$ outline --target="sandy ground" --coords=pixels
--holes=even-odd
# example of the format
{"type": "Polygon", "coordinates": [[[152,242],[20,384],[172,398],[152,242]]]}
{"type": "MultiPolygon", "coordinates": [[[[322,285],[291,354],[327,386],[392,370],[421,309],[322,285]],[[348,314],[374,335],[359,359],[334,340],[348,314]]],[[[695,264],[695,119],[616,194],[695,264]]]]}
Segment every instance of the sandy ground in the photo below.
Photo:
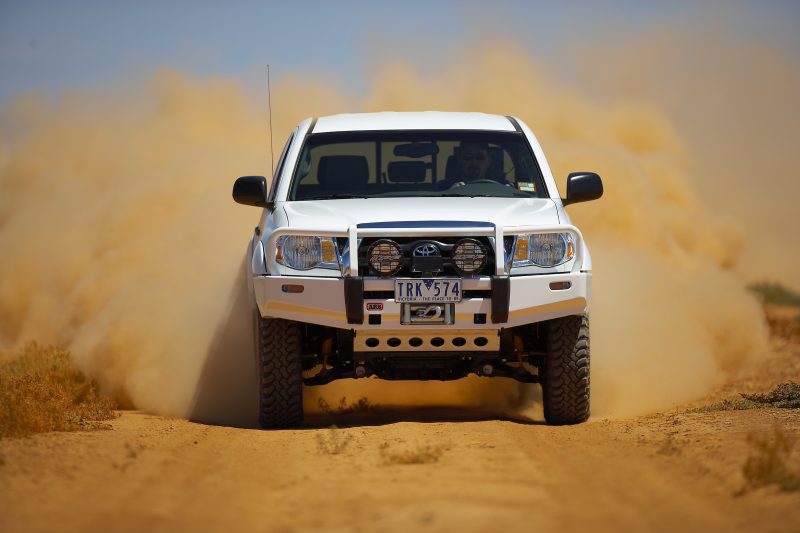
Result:
{"type": "MultiPolygon", "coordinates": [[[[667,412],[623,420],[595,419],[575,427],[548,427],[538,415],[506,417],[464,409],[382,409],[346,415],[318,415],[297,431],[268,431],[213,426],[126,410],[101,431],[43,434],[30,438],[0,440],[0,530],[6,533],[21,531],[287,531],[320,529],[350,531],[466,530],[471,531],[800,531],[800,492],[787,493],[768,487],[739,494],[745,483],[741,468],[753,451],[747,435],[771,433],[777,425],[786,435],[800,437],[800,409],[770,409],[692,413],[684,406],[667,412]]],[[[800,377],[800,345],[784,342],[762,369],[718,390],[695,406],[740,392],[767,391],[775,384],[800,377]]],[[[791,460],[800,466],[800,442],[791,460]]]]}

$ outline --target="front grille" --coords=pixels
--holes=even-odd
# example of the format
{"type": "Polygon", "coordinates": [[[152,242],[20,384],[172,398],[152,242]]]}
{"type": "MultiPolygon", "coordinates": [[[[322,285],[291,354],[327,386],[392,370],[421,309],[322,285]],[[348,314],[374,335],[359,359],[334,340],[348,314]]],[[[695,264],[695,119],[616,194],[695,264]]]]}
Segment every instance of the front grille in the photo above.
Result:
{"type": "Polygon", "coordinates": [[[488,238],[484,237],[470,237],[468,241],[478,241],[486,251],[486,260],[477,272],[465,274],[458,267],[464,264],[456,265],[452,257],[453,251],[457,243],[465,239],[464,237],[436,237],[430,238],[408,237],[399,237],[395,238],[364,238],[359,247],[359,276],[407,277],[491,275],[495,272],[494,250],[488,238]],[[400,249],[399,267],[395,269],[393,264],[392,273],[378,271],[372,264],[380,265],[375,261],[371,262],[368,253],[377,241],[376,250],[384,241],[393,241],[400,249]],[[413,255],[414,249],[418,249],[418,256],[413,255]],[[434,245],[438,252],[434,251],[429,245],[434,245]]]}

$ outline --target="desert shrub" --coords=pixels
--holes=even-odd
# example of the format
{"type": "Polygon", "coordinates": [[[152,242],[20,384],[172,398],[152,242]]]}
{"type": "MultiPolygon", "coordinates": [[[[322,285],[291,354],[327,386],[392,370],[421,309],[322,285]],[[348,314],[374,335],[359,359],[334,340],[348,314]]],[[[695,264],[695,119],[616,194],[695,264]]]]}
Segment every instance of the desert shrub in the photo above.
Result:
{"type": "Polygon", "coordinates": [[[416,464],[425,464],[437,462],[448,447],[442,445],[424,444],[417,443],[414,447],[397,450],[391,450],[388,442],[384,442],[379,447],[379,452],[384,464],[399,464],[403,465],[416,464]]]}
{"type": "Polygon", "coordinates": [[[98,385],[73,366],[69,352],[55,347],[43,347],[31,342],[18,356],[0,362],[0,437],[19,437],[41,432],[74,430],[94,427],[93,422],[113,418],[116,405],[112,399],[100,394],[98,385]]]}
{"type": "Polygon", "coordinates": [[[776,282],[758,282],[748,285],[748,289],[759,296],[763,303],[767,304],[800,307],[800,294],[796,293],[776,282]]]}
{"type": "Polygon", "coordinates": [[[767,393],[760,393],[748,394],[740,393],[741,398],[732,400],[727,399],[720,402],[689,410],[692,412],[708,412],[726,410],[742,410],[764,408],[800,408],[800,384],[790,381],[776,386],[773,390],[767,393]]]}
{"type": "Polygon", "coordinates": [[[740,394],[744,399],[768,407],[791,408],[800,408],[800,384],[790,381],[776,386],[770,393],[740,394]]]}
{"type": "Polygon", "coordinates": [[[329,455],[337,455],[343,453],[352,440],[353,439],[352,435],[345,435],[334,425],[329,428],[327,435],[323,433],[317,433],[316,435],[318,451],[322,454],[329,455]]]}

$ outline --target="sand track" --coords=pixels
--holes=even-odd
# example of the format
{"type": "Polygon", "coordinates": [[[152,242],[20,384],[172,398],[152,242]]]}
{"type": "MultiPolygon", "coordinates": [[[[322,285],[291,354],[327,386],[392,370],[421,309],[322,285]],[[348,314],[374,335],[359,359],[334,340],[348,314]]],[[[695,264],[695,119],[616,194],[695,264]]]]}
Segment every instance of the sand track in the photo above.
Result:
{"type": "MultiPolygon", "coordinates": [[[[303,429],[275,431],[209,425],[125,410],[102,431],[40,434],[29,438],[0,440],[0,531],[260,531],[338,530],[347,531],[556,531],[800,531],[800,492],[782,492],[766,486],[737,495],[745,485],[742,467],[755,450],[747,435],[769,435],[777,428],[791,438],[800,439],[800,409],[689,412],[687,406],[633,419],[593,419],[579,426],[555,427],[544,425],[540,409],[513,416],[466,408],[380,407],[340,414],[337,409],[309,417],[303,429]]],[[[705,405],[738,392],[765,391],[786,380],[800,381],[800,342],[785,339],[775,343],[775,354],[749,375],[728,384],[693,405],[705,405]]],[[[800,442],[788,461],[800,473],[800,442]]]]}
{"type": "Polygon", "coordinates": [[[745,435],[754,430],[768,430],[776,423],[796,435],[800,430],[800,413],[796,410],[766,410],[688,414],[662,414],[622,421],[599,420],[575,427],[549,427],[534,419],[502,420],[484,413],[455,409],[390,410],[336,417],[340,429],[327,429],[330,420],[322,416],[312,419],[307,428],[290,431],[264,431],[212,426],[124,411],[108,431],[45,434],[28,439],[6,440],[0,447],[5,463],[0,469],[0,518],[4,531],[80,530],[85,531],[199,530],[280,531],[317,529],[352,530],[467,529],[549,530],[562,529],[681,531],[792,531],[800,522],[800,495],[765,488],[738,497],[733,494],[742,486],[741,467],[749,452],[745,435]],[[400,459],[433,459],[433,463],[403,464],[400,459]]]}

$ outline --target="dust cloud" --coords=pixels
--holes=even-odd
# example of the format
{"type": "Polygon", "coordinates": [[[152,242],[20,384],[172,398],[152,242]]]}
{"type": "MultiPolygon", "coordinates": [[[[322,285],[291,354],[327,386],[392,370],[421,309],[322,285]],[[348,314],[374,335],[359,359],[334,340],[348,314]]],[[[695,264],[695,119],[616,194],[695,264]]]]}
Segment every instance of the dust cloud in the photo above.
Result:
{"type": "Polygon", "coordinates": [[[747,236],[737,260],[736,271],[749,281],[776,280],[800,290],[800,269],[787,269],[786,265],[800,262],[800,248],[795,237],[796,203],[800,193],[797,166],[791,155],[800,141],[800,109],[796,95],[800,93],[800,59],[795,48],[786,46],[775,33],[769,38],[740,32],[726,22],[722,10],[714,8],[712,13],[686,24],[676,40],[674,25],[655,26],[639,33],[609,32],[595,39],[591,55],[576,46],[567,62],[578,66],[583,79],[591,80],[591,97],[598,102],[620,100],[631,102],[650,101],[665,111],[681,133],[682,140],[693,149],[688,168],[693,184],[712,211],[723,211],[746,221],[743,228],[747,236]],[[781,260],[764,260],[777,254],[781,260]]]}
{"type": "MultiPolygon", "coordinates": [[[[229,188],[237,175],[267,174],[270,166],[265,106],[231,80],[196,81],[176,72],[160,72],[148,83],[87,95],[67,94],[51,104],[26,96],[0,110],[0,351],[13,351],[29,340],[68,346],[80,367],[138,408],[159,413],[247,425],[252,421],[253,379],[247,309],[242,305],[243,277],[240,263],[259,211],[232,203],[229,188]],[[248,411],[234,421],[225,411],[248,411]]],[[[626,415],[667,407],[697,397],[742,369],[766,350],[766,335],[759,307],[733,272],[743,237],[734,223],[713,215],[696,198],[686,168],[691,156],[660,110],[639,103],[597,107],[547,76],[525,52],[510,43],[464,51],[435,76],[424,75],[401,61],[383,61],[364,100],[354,101],[320,81],[298,76],[274,85],[273,99],[276,152],[297,121],[307,116],[358,110],[470,110],[519,115],[539,136],[560,184],[570,170],[596,170],[603,177],[607,193],[601,201],[569,208],[592,247],[595,272],[592,319],[594,415],[626,415]]],[[[335,406],[342,395],[354,400],[367,395],[373,404],[432,404],[507,407],[526,399],[525,388],[504,380],[471,379],[452,383],[341,382],[312,390],[307,405],[313,409],[319,394],[335,406]]]]}

